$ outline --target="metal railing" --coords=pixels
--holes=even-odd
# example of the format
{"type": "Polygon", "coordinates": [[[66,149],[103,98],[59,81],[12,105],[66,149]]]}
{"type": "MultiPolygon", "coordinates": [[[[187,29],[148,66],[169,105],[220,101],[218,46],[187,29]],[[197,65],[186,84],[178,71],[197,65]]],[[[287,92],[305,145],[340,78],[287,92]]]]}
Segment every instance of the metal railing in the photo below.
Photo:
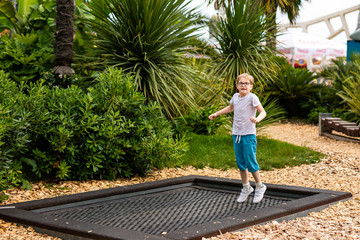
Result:
{"type": "Polygon", "coordinates": [[[326,25],[330,33],[331,34],[325,38],[329,39],[332,39],[338,35],[343,32],[345,32],[347,39],[350,40],[350,34],[347,22],[345,16],[347,14],[351,13],[355,11],[360,10],[360,3],[359,5],[342,10],[322,17],[313,20],[300,23],[293,24],[284,24],[280,25],[280,32],[286,31],[290,28],[302,28],[303,33],[304,32],[308,32],[308,28],[309,26],[325,22],[326,25]],[[337,18],[340,17],[342,25],[339,29],[334,29],[334,27],[330,20],[333,19],[337,18]]]}

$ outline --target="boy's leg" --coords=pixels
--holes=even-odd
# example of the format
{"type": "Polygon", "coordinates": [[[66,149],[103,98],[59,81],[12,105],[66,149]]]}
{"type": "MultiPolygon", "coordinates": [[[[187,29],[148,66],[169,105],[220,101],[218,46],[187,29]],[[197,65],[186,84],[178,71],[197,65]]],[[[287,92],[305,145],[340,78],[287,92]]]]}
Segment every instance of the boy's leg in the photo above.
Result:
{"type": "Polygon", "coordinates": [[[237,136],[233,136],[234,147],[237,165],[240,171],[241,178],[243,186],[240,195],[237,199],[238,202],[242,202],[246,201],[247,197],[255,190],[249,185],[248,171],[246,167],[246,162],[244,156],[244,152],[243,145],[241,141],[241,136],[237,136]]]}
{"type": "Polygon", "coordinates": [[[241,179],[243,184],[245,184],[249,183],[248,173],[247,169],[243,171],[241,169],[240,171],[241,179]]]}
{"type": "Polygon", "coordinates": [[[260,172],[258,171],[254,172],[253,171],[252,176],[253,176],[256,183],[261,183],[261,181],[260,172]]]}
{"type": "Polygon", "coordinates": [[[233,144],[236,160],[237,165],[240,171],[246,171],[246,175],[247,173],[247,169],[245,160],[244,155],[244,151],[241,140],[242,137],[237,135],[233,135],[233,144]]]}
{"type": "Polygon", "coordinates": [[[244,143],[244,152],[249,172],[251,172],[253,177],[254,177],[256,185],[255,194],[253,201],[255,203],[257,203],[261,201],[266,190],[266,186],[261,182],[260,174],[259,170],[260,168],[257,162],[256,157],[257,144],[257,140],[255,135],[247,135],[244,139],[243,137],[244,143]]]}
{"type": "Polygon", "coordinates": [[[242,146],[244,161],[246,164],[246,168],[247,168],[249,172],[253,173],[257,172],[260,168],[258,164],[256,159],[257,143],[256,135],[246,135],[242,137],[242,142],[243,148],[242,146]]]}
{"type": "Polygon", "coordinates": [[[245,184],[249,183],[248,174],[248,172],[245,159],[243,145],[241,141],[241,136],[233,135],[233,141],[235,154],[236,160],[237,165],[240,171],[241,179],[243,184],[245,184]]]}

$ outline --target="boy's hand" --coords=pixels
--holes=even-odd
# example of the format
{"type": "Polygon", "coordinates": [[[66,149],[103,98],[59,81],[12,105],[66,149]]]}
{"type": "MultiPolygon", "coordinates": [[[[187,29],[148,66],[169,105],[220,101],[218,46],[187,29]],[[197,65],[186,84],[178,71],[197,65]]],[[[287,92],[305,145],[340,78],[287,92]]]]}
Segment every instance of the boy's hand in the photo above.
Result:
{"type": "Polygon", "coordinates": [[[211,116],[210,114],[208,118],[211,120],[213,120],[216,116],[216,114],[211,114],[211,116]]]}
{"type": "Polygon", "coordinates": [[[252,123],[258,123],[259,121],[257,118],[251,117],[250,120],[252,123]]]}

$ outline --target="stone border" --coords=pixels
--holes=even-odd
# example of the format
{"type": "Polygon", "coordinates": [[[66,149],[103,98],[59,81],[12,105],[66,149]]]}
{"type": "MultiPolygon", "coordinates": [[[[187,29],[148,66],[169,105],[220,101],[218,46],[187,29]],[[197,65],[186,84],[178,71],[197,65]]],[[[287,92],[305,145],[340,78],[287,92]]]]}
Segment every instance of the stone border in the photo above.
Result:
{"type": "Polygon", "coordinates": [[[297,195],[302,197],[288,202],[257,210],[239,215],[231,216],[180,230],[167,233],[161,236],[157,235],[153,235],[121,228],[111,227],[57,218],[36,212],[38,209],[55,207],[65,204],[79,204],[83,201],[95,201],[100,198],[107,198],[118,195],[125,194],[146,194],[150,192],[159,192],[159,189],[171,189],[180,188],[185,185],[197,185],[216,188],[227,189],[235,187],[241,189],[241,181],[233,179],[208,177],[192,175],[183,177],[119,187],[76,194],[46,199],[32,201],[3,206],[4,208],[0,209],[0,218],[4,220],[32,227],[37,231],[62,238],[82,240],[87,239],[160,239],[164,240],[169,239],[199,239],[218,235],[220,230],[221,232],[234,231],[270,221],[278,219],[283,219],[287,216],[295,216],[303,212],[309,212],[339,201],[351,198],[351,193],[301,187],[267,184],[267,193],[282,195],[297,195]]]}

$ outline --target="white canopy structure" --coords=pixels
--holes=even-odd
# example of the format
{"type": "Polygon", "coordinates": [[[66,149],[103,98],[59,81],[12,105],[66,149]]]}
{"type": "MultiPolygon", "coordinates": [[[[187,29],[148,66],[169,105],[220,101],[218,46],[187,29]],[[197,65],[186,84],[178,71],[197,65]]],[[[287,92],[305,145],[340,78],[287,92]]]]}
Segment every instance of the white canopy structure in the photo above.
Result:
{"type": "Polygon", "coordinates": [[[277,49],[284,54],[292,65],[296,67],[306,67],[311,70],[315,70],[320,67],[324,65],[329,64],[331,59],[338,57],[345,57],[347,50],[347,45],[323,38],[306,33],[298,31],[292,31],[283,33],[277,38],[278,42],[277,49]]]}

